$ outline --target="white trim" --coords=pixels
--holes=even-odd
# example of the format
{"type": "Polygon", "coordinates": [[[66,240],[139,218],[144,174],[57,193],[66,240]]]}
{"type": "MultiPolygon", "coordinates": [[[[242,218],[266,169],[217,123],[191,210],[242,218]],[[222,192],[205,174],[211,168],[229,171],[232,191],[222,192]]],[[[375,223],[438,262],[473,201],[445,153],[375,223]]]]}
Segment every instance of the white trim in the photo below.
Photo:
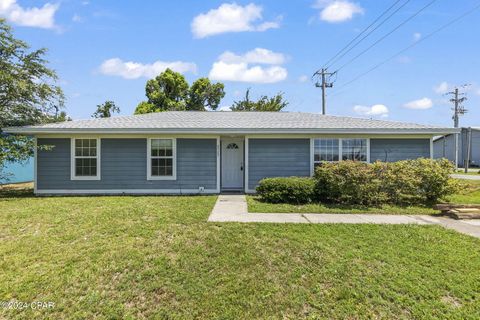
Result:
{"type": "Polygon", "coordinates": [[[343,147],[343,139],[341,138],[339,138],[339,154],[338,152],[339,160],[337,161],[343,161],[343,155],[342,151],[343,147]]]}
{"type": "Polygon", "coordinates": [[[313,176],[314,174],[314,139],[316,138],[310,138],[310,176],[313,176]]]}
{"type": "Polygon", "coordinates": [[[244,169],[244,187],[245,193],[248,193],[249,191],[248,186],[249,188],[249,137],[245,137],[244,140],[244,154],[245,158],[244,169]]]}
{"type": "Polygon", "coordinates": [[[168,137],[149,137],[147,140],[147,180],[176,180],[177,178],[177,161],[176,152],[177,154],[176,138],[168,137]],[[172,176],[152,176],[151,171],[151,161],[152,157],[151,152],[151,141],[154,139],[172,140],[172,166],[173,164],[172,172],[172,176]]]}
{"type": "Polygon", "coordinates": [[[221,189],[221,156],[220,158],[221,150],[220,137],[219,135],[216,139],[216,173],[217,177],[216,182],[217,187],[216,189],[217,193],[219,193],[221,189]]]}
{"type": "Polygon", "coordinates": [[[7,133],[30,134],[47,134],[49,133],[56,134],[133,134],[167,135],[170,134],[211,134],[215,135],[222,134],[235,134],[240,135],[265,133],[266,134],[359,134],[421,134],[436,135],[461,132],[457,128],[404,128],[393,129],[381,128],[360,129],[351,128],[353,129],[334,128],[330,129],[326,128],[320,129],[291,128],[279,129],[275,128],[269,129],[264,128],[232,129],[227,128],[219,129],[200,128],[184,129],[180,128],[164,129],[154,128],[150,129],[132,128],[99,129],[83,128],[72,128],[68,129],[62,128],[31,128],[12,127],[1,129],[7,133]]]}
{"type": "Polygon", "coordinates": [[[78,195],[101,194],[115,194],[119,195],[126,194],[124,195],[133,194],[143,194],[147,195],[152,194],[213,194],[220,193],[215,189],[206,189],[202,192],[197,189],[117,189],[104,189],[106,190],[98,189],[94,189],[90,190],[86,189],[73,189],[69,190],[54,189],[50,190],[36,190],[34,194],[53,195],[57,194],[62,195],[74,194],[78,195]]]}
{"type": "Polygon", "coordinates": [[[371,161],[370,157],[371,155],[370,148],[370,138],[367,138],[367,161],[365,162],[369,163],[371,162],[370,159],[371,161]]]}
{"type": "Polygon", "coordinates": [[[365,139],[366,141],[366,161],[362,161],[370,164],[370,138],[362,137],[363,138],[355,137],[346,137],[340,138],[330,137],[318,136],[316,137],[310,138],[310,172],[313,177],[315,164],[314,155],[315,150],[314,149],[314,141],[317,139],[338,139],[339,143],[338,144],[338,150],[339,160],[337,161],[343,161],[343,140],[358,139],[365,139]]]}
{"type": "Polygon", "coordinates": [[[38,159],[37,161],[38,155],[37,157],[38,153],[37,147],[38,148],[37,142],[37,138],[35,136],[34,141],[34,182],[33,180],[34,186],[34,193],[38,192],[37,191],[37,183],[38,165],[37,167],[38,159]]]}
{"type": "Polygon", "coordinates": [[[87,181],[94,180],[101,180],[101,139],[97,137],[73,137],[70,139],[71,149],[70,155],[71,165],[70,163],[71,169],[71,180],[80,180],[78,181],[87,180],[87,181]],[[76,176],[75,169],[75,158],[76,160],[75,151],[75,140],[80,140],[83,139],[96,139],[96,152],[97,172],[96,176],[76,176]]]}
{"type": "Polygon", "coordinates": [[[63,133],[43,134],[44,133],[35,135],[39,138],[61,138],[82,137],[86,137],[116,139],[145,139],[158,136],[168,138],[173,138],[198,139],[213,139],[219,136],[218,134],[167,134],[161,135],[152,133],[150,134],[132,134],[128,133],[124,134],[96,134],[92,133],[80,134],[61,134],[63,133]]]}

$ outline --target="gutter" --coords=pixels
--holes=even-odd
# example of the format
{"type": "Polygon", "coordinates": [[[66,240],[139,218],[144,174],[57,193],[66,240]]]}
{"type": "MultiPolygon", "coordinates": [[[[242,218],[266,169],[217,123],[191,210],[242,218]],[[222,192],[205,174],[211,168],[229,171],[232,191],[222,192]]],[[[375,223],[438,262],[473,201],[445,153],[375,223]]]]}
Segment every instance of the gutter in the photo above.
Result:
{"type": "Polygon", "coordinates": [[[233,129],[213,129],[209,128],[199,129],[155,128],[127,128],[123,129],[95,128],[47,128],[11,127],[2,129],[5,133],[30,135],[41,134],[134,134],[421,134],[442,135],[456,133],[460,133],[460,129],[454,128],[415,128],[395,129],[377,128],[355,128],[347,129],[337,128],[327,129],[323,128],[315,129],[305,129],[301,128],[281,129],[272,128],[246,129],[239,128],[233,129]]]}

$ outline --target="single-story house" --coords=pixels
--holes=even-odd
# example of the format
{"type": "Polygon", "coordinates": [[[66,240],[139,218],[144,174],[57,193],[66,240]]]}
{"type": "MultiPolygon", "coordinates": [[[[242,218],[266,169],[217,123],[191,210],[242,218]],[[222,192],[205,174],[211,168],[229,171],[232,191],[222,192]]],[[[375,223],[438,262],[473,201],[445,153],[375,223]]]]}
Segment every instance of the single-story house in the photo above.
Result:
{"type": "MultiPolygon", "coordinates": [[[[470,148],[470,159],[469,166],[480,167],[480,127],[465,128],[465,126],[458,135],[458,166],[463,167],[468,156],[468,148],[470,148]]],[[[433,142],[434,146],[434,158],[446,158],[455,163],[455,134],[449,134],[447,135],[435,137],[433,142]]]]}
{"type": "Polygon", "coordinates": [[[162,112],[149,114],[74,121],[44,125],[6,128],[7,133],[31,135],[35,137],[37,145],[52,146],[47,150],[37,150],[35,157],[35,194],[172,194],[217,193],[224,191],[236,191],[253,192],[261,178],[280,176],[309,176],[313,174],[315,165],[323,161],[355,160],[369,162],[380,161],[393,161],[433,156],[433,137],[458,132],[456,129],[397,122],[294,112],[162,112]]]}

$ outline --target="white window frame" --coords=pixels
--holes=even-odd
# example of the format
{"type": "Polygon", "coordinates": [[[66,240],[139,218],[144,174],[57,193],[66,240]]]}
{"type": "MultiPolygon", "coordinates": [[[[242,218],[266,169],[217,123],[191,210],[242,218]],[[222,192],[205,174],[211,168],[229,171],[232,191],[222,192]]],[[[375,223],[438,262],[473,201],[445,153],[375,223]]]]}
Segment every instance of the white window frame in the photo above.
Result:
{"type": "Polygon", "coordinates": [[[77,137],[75,138],[71,138],[71,180],[101,180],[101,139],[97,137],[77,137]],[[76,176],[76,158],[92,158],[96,158],[97,172],[96,176],[76,176]],[[95,157],[91,156],[90,157],[78,156],[75,155],[75,140],[84,140],[86,139],[91,140],[96,140],[96,148],[97,148],[95,157]]]}
{"type": "Polygon", "coordinates": [[[348,138],[344,138],[340,139],[339,148],[340,146],[340,160],[343,161],[343,140],[348,140],[359,139],[366,140],[366,160],[364,161],[359,161],[361,162],[370,163],[370,140],[369,138],[353,137],[346,137],[348,138]]]}
{"type": "Polygon", "coordinates": [[[176,138],[166,137],[151,137],[147,139],[147,180],[177,180],[177,159],[176,155],[177,153],[177,149],[176,138]],[[172,158],[172,176],[152,176],[151,160],[152,160],[151,148],[152,140],[172,140],[172,157],[154,157],[157,158],[172,158]]]}
{"type": "MultiPolygon", "coordinates": [[[[311,139],[311,163],[312,161],[311,170],[313,175],[315,164],[321,163],[323,161],[315,161],[315,140],[326,139],[336,139],[339,141],[338,146],[339,161],[344,161],[343,158],[343,140],[358,139],[362,139],[366,140],[366,161],[361,161],[363,162],[370,163],[370,138],[360,137],[346,137],[342,138],[330,137],[316,137],[311,139]]],[[[331,161],[334,162],[338,162],[336,161],[331,161]]]]}

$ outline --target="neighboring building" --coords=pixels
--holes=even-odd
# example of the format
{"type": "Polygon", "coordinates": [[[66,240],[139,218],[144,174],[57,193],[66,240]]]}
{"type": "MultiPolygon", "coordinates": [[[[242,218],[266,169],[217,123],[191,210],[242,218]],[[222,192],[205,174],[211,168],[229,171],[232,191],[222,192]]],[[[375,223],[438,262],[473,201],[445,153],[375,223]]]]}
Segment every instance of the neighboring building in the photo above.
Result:
{"type": "Polygon", "coordinates": [[[150,114],[75,121],[37,126],[6,128],[5,132],[34,135],[38,145],[51,145],[54,149],[37,152],[35,159],[35,193],[40,194],[169,194],[216,193],[229,190],[253,192],[261,178],[280,176],[309,176],[313,174],[314,166],[322,161],[335,161],[345,159],[372,162],[377,160],[392,161],[422,157],[432,157],[433,137],[458,132],[455,129],[379,120],[364,119],[305,113],[273,112],[161,112],[150,114]]]}
{"type": "MultiPolygon", "coordinates": [[[[480,128],[461,128],[461,132],[458,136],[458,167],[464,167],[465,161],[467,160],[468,146],[470,143],[470,167],[480,167],[480,128]],[[471,129],[471,140],[469,136],[470,133],[469,129],[471,129]]],[[[443,136],[435,137],[433,142],[434,146],[434,158],[446,158],[455,163],[455,134],[449,134],[443,136]]]]}

